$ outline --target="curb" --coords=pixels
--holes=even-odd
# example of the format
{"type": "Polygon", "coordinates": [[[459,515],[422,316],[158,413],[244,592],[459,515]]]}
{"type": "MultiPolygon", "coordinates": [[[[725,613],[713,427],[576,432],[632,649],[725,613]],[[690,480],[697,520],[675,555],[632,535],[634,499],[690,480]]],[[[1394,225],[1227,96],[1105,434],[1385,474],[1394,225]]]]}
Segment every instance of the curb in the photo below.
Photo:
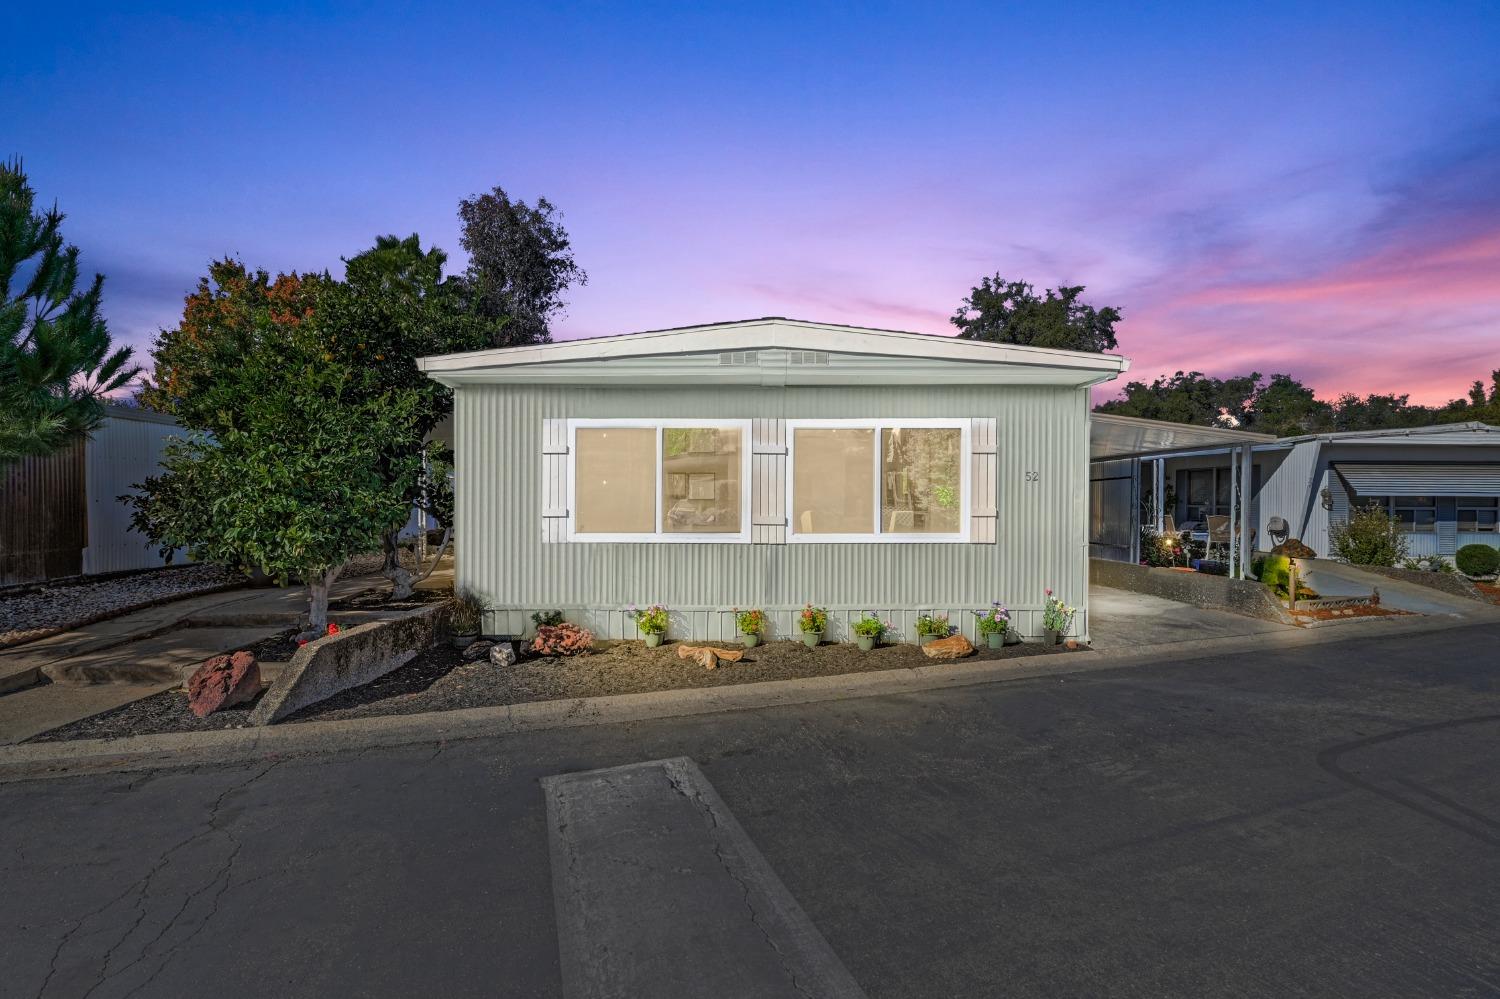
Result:
{"type": "Polygon", "coordinates": [[[1351,634],[1349,628],[1296,630],[1109,650],[969,663],[963,661],[912,668],[723,686],[557,700],[360,719],[300,722],[261,728],[145,735],[116,739],[30,744],[0,748],[0,783],[43,778],[162,769],[415,744],[487,738],[538,731],[606,725],[910,693],[1196,660],[1229,653],[1297,648],[1365,638],[1380,639],[1464,627],[1482,627],[1485,623],[1421,617],[1410,620],[1371,618],[1341,623],[1372,623],[1378,632],[1351,634]]]}

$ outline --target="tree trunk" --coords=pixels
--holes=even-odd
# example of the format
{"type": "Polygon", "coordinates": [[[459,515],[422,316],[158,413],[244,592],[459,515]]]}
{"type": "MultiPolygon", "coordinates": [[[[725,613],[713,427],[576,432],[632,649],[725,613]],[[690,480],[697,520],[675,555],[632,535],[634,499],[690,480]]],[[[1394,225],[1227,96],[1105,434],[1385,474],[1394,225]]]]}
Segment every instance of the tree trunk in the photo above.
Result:
{"type": "Polygon", "coordinates": [[[344,567],[341,565],[308,575],[308,628],[296,637],[311,641],[326,635],[328,627],[328,607],[331,587],[344,567]]]}
{"type": "Polygon", "coordinates": [[[449,527],[444,529],[444,534],[440,545],[436,555],[433,559],[432,563],[421,576],[417,578],[416,582],[421,582],[428,578],[437,567],[446,553],[452,538],[452,528],[449,527]]]}
{"type": "Polygon", "coordinates": [[[392,582],[391,600],[405,600],[411,597],[413,590],[413,575],[400,564],[399,530],[388,532],[382,536],[382,545],[384,556],[382,574],[392,582]]]}

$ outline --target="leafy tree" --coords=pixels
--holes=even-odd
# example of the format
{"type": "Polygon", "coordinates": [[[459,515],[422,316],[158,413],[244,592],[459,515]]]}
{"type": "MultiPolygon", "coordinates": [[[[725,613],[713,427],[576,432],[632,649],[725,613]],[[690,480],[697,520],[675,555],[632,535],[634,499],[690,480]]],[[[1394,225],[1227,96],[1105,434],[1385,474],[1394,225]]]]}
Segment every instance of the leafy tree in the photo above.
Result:
{"type": "Polygon", "coordinates": [[[1436,411],[1427,407],[1411,404],[1406,394],[1369,394],[1363,397],[1346,392],[1332,403],[1332,422],[1334,431],[1347,431],[1418,427],[1432,424],[1436,418],[1436,411]]]}
{"type": "Polygon", "coordinates": [[[143,407],[175,416],[184,426],[217,433],[241,425],[245,416],[240,395],[245,386],[238,370],[244,357],[258,355],[268,340],[279,341],[286,332],[310,321],[320,292],[331,283],[325,275],[278,274],[273,280],[265,270],[249,271],[242,262],[228,258],[212,262],[194,291],[186,296],[183,315],[177,327],[159,333],[150,353],[155,365],[138,396],[143,407]]]}
{"type": "Polygon", "coordinates": [[[483,313],[492,318],[506,317],[510,320],[496,346],[550,341],[550,319],[562,309],[564,292],[573,284],[586,285],[587,275],[574,260],[569,238],[561,223],[561,213],[543,196],[532,206],[512,198],[498,185],[491,192],[460,201],[458,214],[462,223],[461,244],[470,258],[464,285],[475,295],[483,313]]]}
{"type": "MultiPolygon", "coordinates": [[[[398,395],[408,400],[413,418],[404,433],[389,437],[376,465],[393,480],[401,477],[412,461],[433,469],[427,437],[452,411],[452,390],[425,376],[416,366],[417,357],[482,348],[503,340],[511,319],[486,316],[472,303],[462,284],[444,280],[445,252],[436,248],[423,250],[418,236],[380,236],[372,248],[346,260],[346,280],[329,284],[320,294],[314,323],[323,351],[347,368],[349,397],[363,400],[398,395]]],[[[414,578],[399,562],[399,524],[381,537],[385,575],[392,580],[394,598],[409,596],[414,578]]],[[[432,475],[404,480],[409,504],[430,503],[446,489],[446,474],[442,483],[432,475]]],[[[452,521],[441,509],[432,509],[446,529],[452,521]]]]}
{"type": "Polygon", "coordinates": [[[129,363],[133,352],[127,347],[115,349],[100,310],[104,276],[96,274],[88,290],[78,291],[78,248],[65,244],[60,229],[65,216],[54,207],[43,214],[35,211],[35,194],[18,160],[0,164],[0,467],[23,457],[48,455],[89,434],[104,420],[103,397],[129,383],[140,371],[129,363]]]}
{"type": "Polygon", "coordinates": [[[1121,319],[1120,311],[1113,307],[1096,308],[1080,301],[1085,286],[1063,287],[1045,290],[1045,297],[1038,296],[1031,284],[1019,281],[1008,281],[997,275],[984,278],[963,301],[951,319],[963,338],[1002,343],[1101,353],[1118,347],[1113,325],[1121,319]]]}
{"type": "Polygon", "coordinates": [[[1315,398],[1314,390],[1287,374],[1273,374],[1268,382],[1256,388],[1243,428],[1284,437],[1326,431],[1332,424],[1332,406],[1315,398]]]}
{"type": "Polygon", "coordinates": [[[239,410],[231,420],[212,415],[213,432],[201,426],[191,438],[169,444],[161,474],[148,478],[128,501],[134,508],[133,526],[166,550],[185,546],[195,558],[264,569],[284,585],[294,577],[307,583],[309,635],[326,631],[329,590],[350,558],[373,549],[381,535],[397,528],[409,515],[408,499],[421,468],[417,456],[395,465],[387,451],[390,440],[410,437],[416,418],[414,397],[396,391],[378,395],[363,391],[350,369],[327,352],[310,323],[288,322],[267,305],[248,317],[247,351],[232,369],[212,371],[211,392],[238,399],[239,410]]]}
{"type": "Polygon", "coordinates": [[[1096,407],[1096,411],[1142,418],[1208,426],[1241,425],[1247,421],[1259,384],[1260,374],[1254,373],[1240,378],[1220,379],[1197,372],[1178,372],[1169,377],[1159,377],[1151,382],[1131,381],[1125,385],[1123,399],[1107,401],[1096,407]]]}
{"type": "Polygon", "coordinates": [[[1500,368],[1491,373],[1491,383],[1487,395],[1484,383],[1478,379],[1473,383],[1466,399],[1452,401],[1437,413],[1438,422],[1449,423],[1474,421],[1500,426],[1500,368]]]}

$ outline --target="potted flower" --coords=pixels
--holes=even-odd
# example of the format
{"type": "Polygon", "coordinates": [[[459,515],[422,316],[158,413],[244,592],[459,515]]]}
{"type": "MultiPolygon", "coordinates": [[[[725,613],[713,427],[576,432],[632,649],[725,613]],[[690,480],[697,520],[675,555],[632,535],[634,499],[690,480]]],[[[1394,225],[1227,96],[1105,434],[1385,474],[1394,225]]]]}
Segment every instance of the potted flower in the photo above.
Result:
{"type": "Polygon", "coordinates": [[[883,621],[871,612],[867,612],[850,626],[855,635],[857,644],[861,651],[871,651],[878,642],[885,631],[889,629],[891,623],[883,621]]]}
{"type": "Polygon", "coordinates": [[[1063,635],[1067,632],[1077,609],[1067,605],[1053,594],[1050,588],[1045,591],[1046,596],[1043,615],[1043,627],[1046,637],[1046,644],[1052,645],[1059,644],[1063,635]]]}
{"type": "Polygon", "coordinates": [[[759,609],[740,610],[736,607],[734,611],[737,628],[742,638],[743,643],[746,648],[754,648],[759,644],[765,628],[765,616],[763,611],[759,609]]]}
{"type": "Polygon", "coordinates": [[[950,634],[952,629],[947,614],[930,613],[920,615],[916,622],[916,630],[919,646],[923,646],[936,639],[945,638],[950,634]]]}
{"type": "Polygon", "coordinates": [[[661,645],[668,628],[669,619],[667,609],[659,604],[654,604],[642,610],[632,605],[627,612],[636,622],[638,630],[642,635],[648,649],[661,645]]]}
{"type": "Polygon", "coordinates": [[[815,607],[808,602],[799,615],[797,623],[805,645],[809,647],[815,647],[821,642],[827,626],[827,612],[826,608],[815,607]]]}
{"type": "Polygon", "coordinates": [[[481,628],[484,606],[480,599],[470,591],[461,590],[456,592],[449,602],[448,619],[452,647],[459,649],[465,649],[477,639],[481,628]]]}
{"type": "Polygon", "coordinates": [[[989,649],[1001,649],[1005,643],[1009,622],[1009,611],[998,601],[993,603],[989,610],[971,612],[975,618],[978,635],[984,638],[989,649]]]}

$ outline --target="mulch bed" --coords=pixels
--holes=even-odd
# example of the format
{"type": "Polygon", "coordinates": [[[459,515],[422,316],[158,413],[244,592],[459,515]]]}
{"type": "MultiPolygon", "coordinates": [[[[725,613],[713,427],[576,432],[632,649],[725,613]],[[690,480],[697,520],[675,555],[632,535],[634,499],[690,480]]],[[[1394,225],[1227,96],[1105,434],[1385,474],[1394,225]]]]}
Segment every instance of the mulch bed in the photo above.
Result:
{"type": "MultiPolygon", "coordinates": [[[[677,655],[678,641],[650,650],[640,641],[600,642],[591,652],[575,657],[526,657],[514,666],[502,669],[484,660],[466,663],[461,652],[444,643],[432,646],[404,666],[364,686],[341,693],[288,717],[287,722],[371,717],[663,690],[720,686],[807,677],[871,672],[939,664],[911,645],[882,646],[866,654],[852,644],[826,644],[811,650],[799,642],[773,641],[747,651],[740,663],[726,663],[711,671],[677,655]]],[[[187,695],[175,689],[148,697],[110,712],[35,736],[30,742],[107,738],[156,733],[221,730],[247,726],[251,705],[241,705],[198,720],[187,708],[187,695]]],[[[1006,660],[1067,653],[1066,647],[1019,643],[997,651],[981,648],[964,662],[1006,660]]],[[[258,644],[253,650],[259,658],[281,660],[290,632],[258,644]]],[[[739,648],[726,643],[694,643],[739,648]]]]}
{"type": "Polygon", "coordinates": [[[1475,582],[1474,585],[1478,591],[1493,603],[1500,604],[1500,584],[1494,583],[1489,583],[1475,582]]]}
{"type": "MultiPolygon", "coordinates": [[[[342,693],[289,717],[288,721],[354,718],[665,690],[709,687],[798,678],[903,669],[935,664],[914,645],[882,646],[866,654],[852,644],[825,644],[814,650],[794,641],[773,641],[747,651],[743,660],[708,670],[677,655],[678,641],[648,650],[641,641],[600,642],[591,652],[575,657],[533,657],[503,670],[485,661],[465,663],[460,652],[444,645],[434,646],[402,668],[366,686],[342,693]]],[[[980,649],[963,662],[1009,659],[1068,652],[1062,645],[1018,644],[999,650],[980,649]]],[[[688,643],[728,648],[740,648],[732,643],[688,643]]]]}
{"type": "Polygon", "coordinates": [[[1293,612],[1294,619],[1308,621],[1324,621],[1363,617],[1410,616],[1408,612],[1379,605],[1357,605],[1343,608],[1324,608],[1313,610],[1301,610],[1293,612]]]}

